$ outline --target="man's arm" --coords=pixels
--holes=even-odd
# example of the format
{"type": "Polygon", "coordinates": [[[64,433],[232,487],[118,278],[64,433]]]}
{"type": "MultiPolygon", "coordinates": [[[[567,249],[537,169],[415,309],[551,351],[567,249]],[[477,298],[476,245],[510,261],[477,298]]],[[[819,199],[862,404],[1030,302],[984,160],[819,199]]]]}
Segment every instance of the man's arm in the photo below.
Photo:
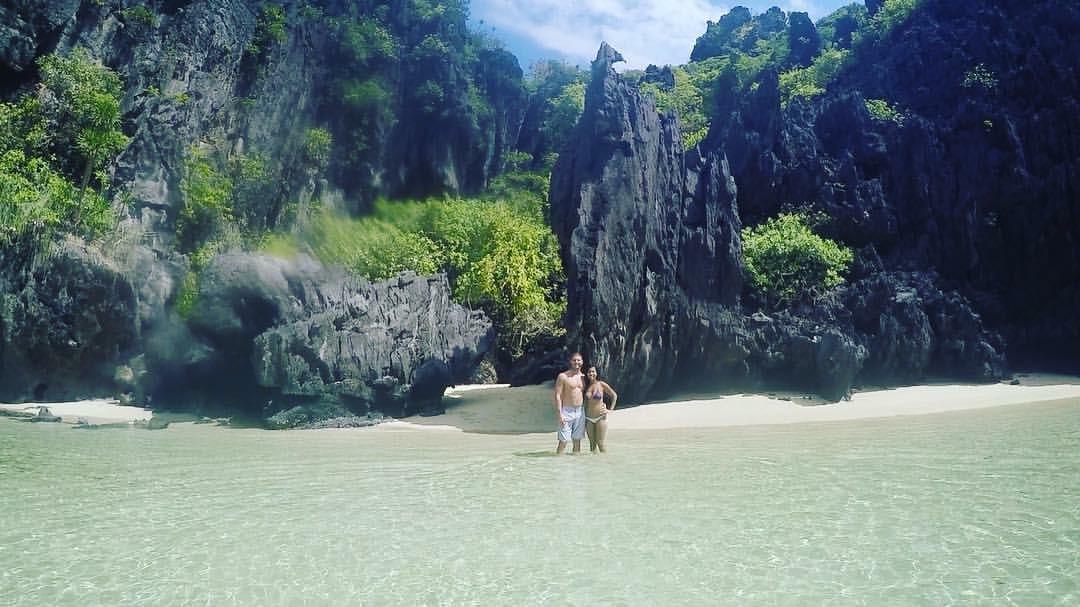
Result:
{"type": "Polygon", "coordinates": [[[566,375],[560,372],[555,383],[554,394],[554,404],[556,416],[561,426],[564,422],[561,410],[562,408],[562,395],[563,387],[566,382],[566,375]]]}

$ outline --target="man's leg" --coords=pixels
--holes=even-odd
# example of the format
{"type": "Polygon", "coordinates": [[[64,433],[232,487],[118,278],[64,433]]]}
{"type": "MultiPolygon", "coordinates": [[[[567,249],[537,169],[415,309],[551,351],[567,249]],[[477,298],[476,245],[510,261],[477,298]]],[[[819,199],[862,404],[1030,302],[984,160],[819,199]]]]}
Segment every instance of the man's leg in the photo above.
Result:
{"type": "Polygon", "coordinates": [[[581,442],[586,433],[585,428],[586,422],[584,412],[584,407],[579,408],[577,417],[571,422],[571,436],[573,443],[573,454],[580,454],[581,450],[581,442]]]}
{"type": "Polygon", "coordinates": [[[556,453],[561,454],[565,452],[567,442],[565,441],[559,440],[561,441],[558,441],[556,453]]]}

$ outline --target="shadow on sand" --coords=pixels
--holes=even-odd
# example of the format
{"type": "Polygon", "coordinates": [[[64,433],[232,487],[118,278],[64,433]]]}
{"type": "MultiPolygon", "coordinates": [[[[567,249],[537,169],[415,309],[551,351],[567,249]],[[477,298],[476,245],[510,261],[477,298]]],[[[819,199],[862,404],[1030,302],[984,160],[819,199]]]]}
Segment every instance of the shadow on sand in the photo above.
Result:
{"type": "Polygon", "coordinates": [[[555,433],[553,401],[553,381],[538,385],[517,387],[496,386],[492,387],[483,386],[448,390],[443,400],[446,410],[445,414],[428,417],[413,416],[402,420],[420,426],[449,426],[471,433],[494,434],[516,434],[555,433]]]}

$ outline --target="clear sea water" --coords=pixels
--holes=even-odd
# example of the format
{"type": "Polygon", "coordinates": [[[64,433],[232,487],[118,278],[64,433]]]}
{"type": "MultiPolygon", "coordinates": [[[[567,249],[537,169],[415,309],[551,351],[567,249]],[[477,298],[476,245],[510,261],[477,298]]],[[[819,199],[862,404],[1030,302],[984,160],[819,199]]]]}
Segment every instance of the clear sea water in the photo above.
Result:
{"type": "Polygon", "coordinates": [[[0,419],[0,606],[235,605],[1080,605],[1080,400],[933,415],[832,423],[655,432],[611,431],[607,456],[549,457],[554,436],[377,430],[273,432],[180,424],[158,431],[131,429],[86,430],[0,419]]]}

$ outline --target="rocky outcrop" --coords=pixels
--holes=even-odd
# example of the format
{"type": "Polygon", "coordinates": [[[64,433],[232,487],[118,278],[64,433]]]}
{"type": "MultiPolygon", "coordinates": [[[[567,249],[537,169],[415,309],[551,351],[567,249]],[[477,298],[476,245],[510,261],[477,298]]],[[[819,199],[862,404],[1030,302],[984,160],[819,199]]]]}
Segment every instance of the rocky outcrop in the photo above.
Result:
{"type": "Polygon", "coordinates": [[[0,398],[7,401],[76,399],[99,395],[103,389],[113,394],[117,388],[114,378],[117,368],[137,345],[140,333],[135,289],[116,267],[99,252],[76,240],[67,240],[43,251],[30,242],[9,243],[0,249],[0,398]]]}
{"type": "Polygon", "coordinates": [[[430,10],[397,0],[360,4],[336,1],[267,3],[253,0],[185,1],[46,2],[30,0],[0,7],[0,98],[9,99],[33,86],[39,56],[81,47],[124,78],[124,129],[133,139],[109,170],[115,196],[130,213],[124,228],[141,236],[122,252],[123,263],[71,258],[41,274],[0,284],[5,301],[3,371],[0,384],[12,398],[33,398],[34,386],[48,386],[38,398],[128,392],[140,403],[191,405],[198,390],[227,409],[232,402],[267,417],[294,401],[316,401],[363,412],[372,407],[395,413],[437,409],[443,387],[466,376],[486,349],[487,325],[449,303],[445,282],[416,278],[372,288],[300,262],[283,269],[263,259],[226,256],[201,275],[199,301],[191,318],[179,319],[173,309],[189,265],[174,241],[187,162],[196,147],[224,173],[241,160],[257,167],[252,193],[232,209],[241,225],[254,230],[283,227],[295,200],[350,212],[362,211],[377,197],[478,191],[503,170],[522,123],[526,102],[521,69],[512,53],[478,44],[466,26],[466,14],[454,5],[430,10]],[[306,347],[322,355],[302,334],[308,329],[335,332],[351,348],[361,334],[379,343],[362,352],[347,348],[336,354],[342,359],[311,364],[323,387],[302,379],[292,355],[306,347]],[[110,284],[77,312],[45,298],[84,290],[84,284],[110,284]],[[327,130],[331,147],[316,163],[306,145],[313,128],[327,130]],[[264,338],[257,378],[252,359],[259,336],[277,330],[279,350],[264,338]],[[109,337],[87,334],[96,322],[111,331],[109,337]],[[381,318],[387,335],[374,338],[374,318],[381,318]],[[368,382],[368,392],[342,383],[368,382]],[[267,10],[281,8],[280,21],[267,10]],[[75,382],[75,370],[90,375],[75,382]]]}
{"type": "MultiPolygon", "coordinates": [[[[830,216],[827,234],[859,247],[872,243],[888,269],[930,269],[969,300],[985,322],[1008,338],[1010,360],[1025,366],[1072,368],[1080,361],[1080,319],[1075,312],[1080,301],[1080,260],[1075,243],[1080,242],[1079,153],[1076,144],[1080,130],[1080,83],[1076,67],[1080,11],[1074,3],[1050,1],[1031,4],[927,1],[879,42],[861,44],[849,66],[821,97],[809,101],[797,99],[782,109],[774,75],[766,74],[727,119],[717,120],[709,140],[726,151],[740,194],[742,221],[754,225],[787,205],[810,201],[830,216]],[[889,104],[895,115],[870,114],[866,100],[889,104]]],[[[872,13],[881,3],[866,3],[872,13]]]]}
{"type": "Polygon", "coordinates": [[[574,145],[561,154],[552,175],[551,196],[552,226],[560,240],[567,275],[569,343],[578,345],[631,400],[673,387],[692,342],[701,342],[701,327],[714,321],[721,304],[734,305],[741,288],[737,217],[732,184],[721,154],[685,162],[675,116],[658,114],[652,101],[624,82],[610,66],[622,58],[605,43],[596,58],[586,94],[585,111],[575,131],[574,145]]]}
{"type": "Polygon", "coordinates": [[[810,65],[815,57],[820,53],[822,46],[821,36],[806,12],[791,12],[789,16],[788,33],[789,53],[789,63],[795,66],[804,67],[810,65]]]}
{"type": "Polygon", "coordinates": [[[448,284],[444,276],[420,277],[409,274],[375,284],[327,270],[307,257],[291,261],[245,254],[220,255],[200,276],[199,298],[188,320],[188,351],[199,353],[182,362],[159,352],[147,353],[155,400],[167,399],[175,389],[189,399],[194,386],[209,400],[227,400],[265,417],[301,405],[323,410],[323,417],[379,412],[394,416],[441,411],[444,388],[467,380],[489,347],[491,324],[482,316],[451,302],[448,284]]]}
{"type": "Polygon", "coordinates": [[[699,61],[728,54],[732,51],[749,52],[759,40],[767,40],[773,35],[784,31],[788,22],[788,16],[779,8],[774,6],[764,13],[755,16],[744,6],[735,6],[731,11],[715,22],[709,20],[706,32],[697,39],[690,56],[690,61],[699,61]]]}
{"type": "MultiPolygon", "coordinates": [[[[582,352],[632,402],[693,387],[731,389],[783,386],[814,391],[830,399],[842,399],[859,382],[905,383],[934,373],[990,382],[1005,371],[1001,337],[983,328],[982,319],[959,293],[943,290],[934,274],[886,272],[872,247],[862,252],[853,282],[821,298],[769,315],[743,313],[739,207],[727,160],[721,151],[683,153],[674,116],[659,114],[650,100],[642,97],[610,68],[619,55],[604,44],[594,64],[583,116],[577,127],[572,147],[561,155],[552,176],[551,205],[553,227],[559,237],[567,272],[569,344],[582,352]]],[[[758,89],[762,99],[775,99],[775,85],[758,89]]],[[[782,128],[766,121],[754,123],[769,128],[782,128]]]]}
{"type": "Polygon", "coordinates": [[[466,49],[472,42],[462,11],[423,12],[409,3],[388,0],[359,7],[337,2],[282,3],[281,39],[268,34],[263,2],[248,0],[172,2],[26,2],[0,9],[0,76],[0,97],[34,84],[34,63],[40,55],[83,47],[122,76],[126,86],[123,107],[126,129],[134,138],[115,165],[114,188],[130,194],[134,217],[153,234],[167,241],[180,207],[184,160],[195,143],[212,141],[220,155],[259,158],[264,173],[278,185],[261,195],[259,208],[247,209],[245,219],[255,227],[275,226],[284,219],[286,204],[300,198],[319,198],[333,206],[345,191],[349,210],[366,208],[377,196],[421,196],[478,191],[504,169],[522,123],[527,103],[521,69],[513,55],[501,49],[466,49]],[[312,169],[305,147],[309,128],[328,128],[334,145],[328,165],[312,169]],[[388,58],[380,63],[367,56],[378,54],[380,45],[389,45],[388,58]]]}

